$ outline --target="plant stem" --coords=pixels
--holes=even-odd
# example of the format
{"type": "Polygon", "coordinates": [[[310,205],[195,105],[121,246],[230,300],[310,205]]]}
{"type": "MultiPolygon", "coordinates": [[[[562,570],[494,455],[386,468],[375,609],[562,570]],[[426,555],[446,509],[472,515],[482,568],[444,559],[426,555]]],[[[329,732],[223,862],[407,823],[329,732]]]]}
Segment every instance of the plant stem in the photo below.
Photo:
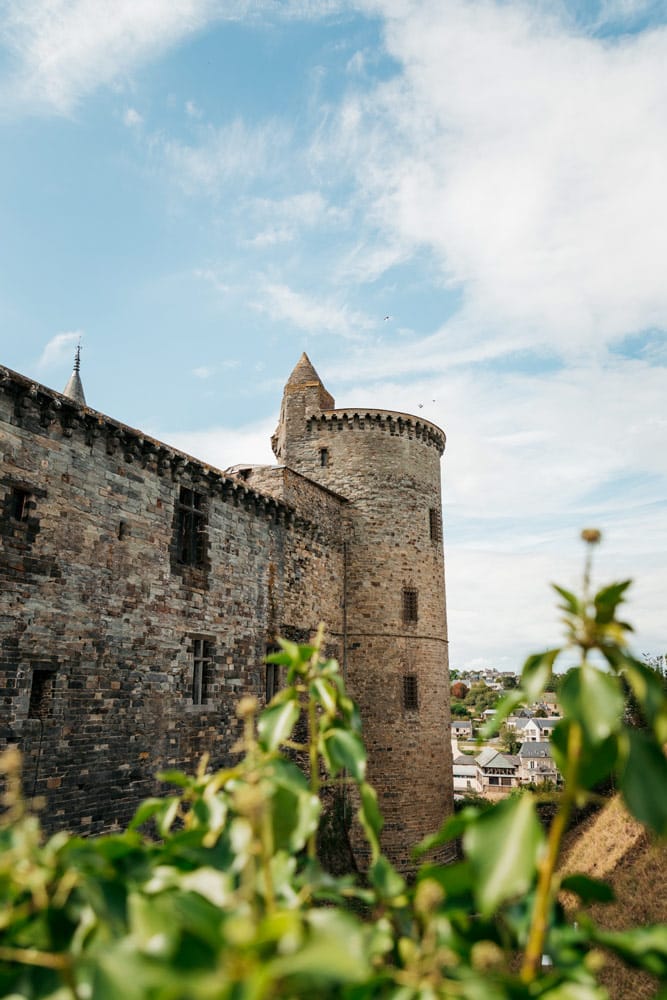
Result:
{"type": "Polygon", "coordinates": [[[549,831],[546,852],[538,867],[539,875],[535,902],[528,939],[521,970],[521,978],[524,983],[529,983],[534,980],[541,966],[542,956],[547,935],[549,914],[556,892],[555,880],[554,878],[562,841],[576,797],[582,734],[580,724],[572,722],[568,736],[567,761],[564,790],[558,810],[549,831]]]}

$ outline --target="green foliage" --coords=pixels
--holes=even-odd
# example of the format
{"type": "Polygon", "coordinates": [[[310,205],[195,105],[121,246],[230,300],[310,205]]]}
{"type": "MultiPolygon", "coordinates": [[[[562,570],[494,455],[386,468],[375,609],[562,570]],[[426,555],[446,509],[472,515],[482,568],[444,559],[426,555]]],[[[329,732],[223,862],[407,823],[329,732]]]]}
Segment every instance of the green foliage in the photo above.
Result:
{"type": "MultiPolygon", "coordinates": [[[[625,648],[629,626],[616,617],[628,584],[622,583],[588,595],[589,566],[581,598],[559,588],[570,653],[578,649],[581,664],[567,674],[560,690],[565,716],[554,731],[554,754],[566,782],[554,799],[554,816],[546,832],[538,819],[538,793],[525,792],[490,806],[470,799],[416,850],[414,880],[408,884],[381,851],[382,819],[374,790],[366,781],[366,756],[357,707],[346,693],[337,664],[320,656],[321,636],[312,647],[285,642],[271,660],[285,666],[288,684],[262,712],[254,698],[241,699],[242,749],[235,767],[210,773],[204,760],[195,776],[172,772],[162,775],[169,793],[142,803],[126,832],[87,840],[60,833],[46,841],[21,796],[16,753],[5,755],[6,807],[0,834],[0,996],[17,1000],[262,1000],[307,998],[377,1000],[605,1000],[589,952],[603,948],[667,984],[667,926],[608,932],[595,927],[585,908],[612,898],[606,883],[581,875],[558,876],[560,842],[572,811],[593,798],[595,782],[614,776],[632,813],[657,834],[667,834],[665,738],[667,733],[667,698],[648,667],[633,658],[625,648]],[[366,878],[326,873],[317,858],[318,827],[324,839],[348,825],[353,800],[360,832],[368,842],[372,861],[366,878]],[[455,838],[462,840],[463,860],[445,867],[434,862],[438,848],[455,838]],[[624,697],[630,689],[644,723],[641,730],[627,724],[624,697]],[[557,900],[561,887],[580,899],[580,910],[569,920],[557,900]],[[334,802],[339,827],[322,821],[322,801],[334,802]],[[294,752],[310,763],[306,774],[293,763],[294,752]],[[608,670],[592,664],[592,650],[606,662],[608,670]],[[307,738],[299,743],[300,718],[306,719],[307,738]]],[[[534,702],[553,680],[553,667],[562,650],[554,649],[527,659],[518,688],[507,692],[496,715],[496,727],[522,701],[534,702]]]]}

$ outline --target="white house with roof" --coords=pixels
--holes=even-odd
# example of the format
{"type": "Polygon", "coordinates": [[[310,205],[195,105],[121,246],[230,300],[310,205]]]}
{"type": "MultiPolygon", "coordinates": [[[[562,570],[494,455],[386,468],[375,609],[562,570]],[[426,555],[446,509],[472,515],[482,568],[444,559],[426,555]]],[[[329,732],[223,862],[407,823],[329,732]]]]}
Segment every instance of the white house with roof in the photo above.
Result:
{"type": "Polygon", "coordinates": [[[453,787],[455,795],[460,794],[472,793],[481,794],[483,789],[481,772],[478,764],[476,760],[473,756],[462,754],[453,754],[453,787]]]}
{"type": "Polygon", "coordinates": [[[491,747],[486,747],[476,758],[481,773],[482,793],[497,794],[507,792],[519,784],[518,779],[519,761],[518,757],[503,753],[491,747]]]}
{"type": "Polygon", "coordinates": [[[560,720],[557,718],[540,718],[535,717],[527,719],[525,725],[521,728],[520,733],[521,738],[527,742],[547,742],[550,738],[553,730],[560,720]]]}
{"type": "Polygon", "coordinates": [[[538,783],[548,781],[556,783],[560,780],[560,774],[553,759],[551,744],[547,741],[535,741],[531,740],[523,743],[519,751],[518,757],[519,761],[518,776],[521,783],[538,783]]]}

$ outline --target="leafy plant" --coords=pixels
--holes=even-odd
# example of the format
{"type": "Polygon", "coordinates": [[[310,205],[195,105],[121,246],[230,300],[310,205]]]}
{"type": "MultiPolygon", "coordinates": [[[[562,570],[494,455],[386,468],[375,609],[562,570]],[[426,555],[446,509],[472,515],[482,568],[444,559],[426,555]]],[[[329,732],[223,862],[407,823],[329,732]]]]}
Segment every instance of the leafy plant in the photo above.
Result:
{"type": "MultiPolygon", "coordinates": [[[[12,1000],[262,1000],[277,998],[520,1000],[602,1000],[607,995],[596,979],[598,949],[607,949],[667,984],[667,925],[611,933],[597,928],[586,914],[587,905],[610,898],[605,884],[582,875],[558,876],[560,842],[573,808],[591,799],[596,782],[615,773],[630,811],[660,836],[667,832],[666,776],[667,700],[653,672],[626,650],[629,626],[617,617],[628,583],[590,593],[588,561],[581,598],[559,588],[569,648],[580,651],[580,664],[560,690],[565,716],[554,731],[554,752],[565,781],[547,834],[538,821],[535,796],[530,791],[483,809],[469,803],[417,848],[414,881],[408,885],[381,851],[382,821],[375,793],[365,780],[366,758],[358,709],[346,693],[336,661],[321,657],[321,634],[311,647],[281,642],[282,651],[269,659],[286,667],[287,685],[262,712],[254,698],[243,698],[238,707],[245,729],[236,766],[210,774],[205,760],[194,777],[175,771],[161,775],[172,791],[143,803],[125,832],[87,840],[60,834],[44,841],[21,796],[17,754],[5,754],[6,808],[0,835],[0,994],[12,1000]],[[329,875],[318,862],[317,839],[324,798],[342,802],[354,807],[370,849],[371,863],[365,878],[329,875]],[[464,859],[446,867],[429,860],[429,852],[460,836],[464,859]],[[630,729],[624,721],[624,683],[631,687],[646,728],[630,729]],[[581,901],[575,924],[558,902],[563,889],[581,901]]],[[[491,728],[498,728],[520,701],[534,701],[550,682],[560,648],[527,659],[518,689],[507,692],[491,728]]]]}

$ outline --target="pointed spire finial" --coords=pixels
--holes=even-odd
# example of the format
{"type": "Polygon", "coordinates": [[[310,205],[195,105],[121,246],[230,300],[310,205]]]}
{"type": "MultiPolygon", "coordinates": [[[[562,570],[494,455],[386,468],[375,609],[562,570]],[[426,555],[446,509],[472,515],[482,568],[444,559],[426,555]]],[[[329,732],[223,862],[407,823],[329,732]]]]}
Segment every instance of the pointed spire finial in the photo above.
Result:
{"type": "Polygon", "coordinates": [[[66,397],[83,406],[87,406],[83,387],[80,376],[80,364],[81,342],[79,341],[76,349],[73,370],[71,375],[63,392],[66,397]]]}

